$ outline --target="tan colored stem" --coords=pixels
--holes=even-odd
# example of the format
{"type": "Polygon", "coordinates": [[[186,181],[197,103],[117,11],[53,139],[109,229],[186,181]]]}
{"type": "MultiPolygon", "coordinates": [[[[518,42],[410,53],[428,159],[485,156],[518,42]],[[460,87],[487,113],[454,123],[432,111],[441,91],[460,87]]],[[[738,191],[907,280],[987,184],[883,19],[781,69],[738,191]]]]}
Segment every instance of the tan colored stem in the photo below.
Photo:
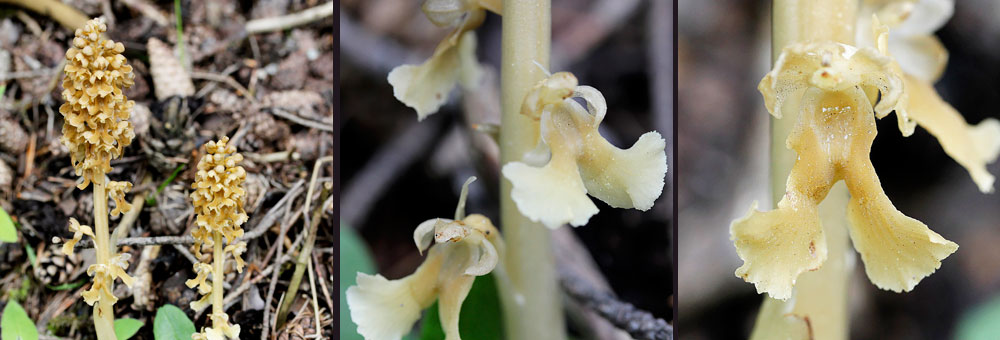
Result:
{"type": "MultiPolygon", "coordinates": [[[[847,287],[855,262],[855,256],[849,245],[846,212],[848,193],[844,183],[838,183],[831,190],[819,207],[828,249],[828,258],[820,269],[801,274],[796,282],[792,297],[784,302],[766,297],[757,318],[751,339],[774,339],[777,335],[790,339],[814,339],[819,340],[848,339],[848,321],[847,312],[848,302],[847,287]]],[[[803,0],[774,0],[772,15],[772,63],[776,60],[787,45],[804,42],[832,41],[847,44],[854,44],[854,28],[856,21],[857,1],[847,0],[815,1],[803,0]]],[[[771,176],[772,198],[777,203],[784,194],[786,182],[797,155],[786,147],[785,141],[798,119],[796,110],[783,110],[787,115],[781,119],[771,119],[771,176]]],[[[798,100],[790,100],[785,104],[791,108],[799,105],[798,100]]]]}
{"type": "MultiPolygon", "coordinates": [[[[109,246],[109,236],[107,199],[107,191],[104,182],[99,183],[93,182],[93,192],[95,248],[97,263],[111,266],[110,262],[112,251],[109,246]]],[[[99,340],[116,340],[113,323],[114,319],[113,310],[113,303],[104,299],[99,299],[93,307],[93,316],[96,332],[99,340]]],[[[114,280],[107,280],[109,285],[108,289],[113,291],[114,280]]],[[[107,275],[98,273],[97,275],[107,275]]],[[[95,276],[94,281],[98,280],[95,276]]]]}
{"type": "MultiPolygon", "coordinates": [[[[504,238],[509,247],[503,260],[507,277],[499,279],[503,305],[506,335],[507,339],[543,339],[562,340],[566,337],[554,258],[551,246],[549,229],[522,216],[510,196],[512,185],[505,177],[501,182],[501,221],[504,238]]],[[[535,83],[547,76],[535,63],[548,67],[551,42],[551,4],[549,0],[504,0],[503,5],[501,87],[502,127],[500,132],[501,166],[513,161],[520,161],[525,153],[536,146],[539,136],[539,127],[537,122],[526,116],[520,114],[520,107],[525,96],[535,83]]]]}
{"type": "MultiPolygon", "coordinates": [[[[224,313],[224,308],[223,297],[224,299],[223,283],[225,275],[224,272],[225,254],[223,251],[223,240],[220,232],[212,231],[214,243],[213,249],[213,258],[212,297],[213,314],[220,314],[224,313]]],[[[213,321],[213,327],[217,327],[221,325],[215,325],[213,321]]]]}

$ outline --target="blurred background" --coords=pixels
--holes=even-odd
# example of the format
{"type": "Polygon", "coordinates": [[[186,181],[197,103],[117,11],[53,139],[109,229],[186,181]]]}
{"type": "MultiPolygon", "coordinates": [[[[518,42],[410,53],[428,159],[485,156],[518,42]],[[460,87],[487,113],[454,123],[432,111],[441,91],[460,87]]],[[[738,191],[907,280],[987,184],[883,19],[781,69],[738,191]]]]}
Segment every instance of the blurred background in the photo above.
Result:
{"type": "MultiPolygon", "coordinates": [[[[340,24],[342,123],[342,240],[357,239],[361,245],[341,245],[361,249],[358,257],[342,257],[342,290],[353,283],[356,270],[376,271],[393,280],[412,273],[423,260],[413,243],[412,233],[418,224],[433,217],[452,217],[462,183],[473,174],[479,178],[470,188],[466,212],[486,214],[499,226],[499,158],[497,145],[486,135],[470,129],[470,124],[499,123],[500,17],[491,13],[477,31],[479,61],[487,68],[485,84],[475,92],[453,91],[443,109],[418,124],[415,111],[396,100],[385,76],[397,65],[422,63],[450,30],[432,25],[420,10],[421,1],[375,0],[345,0],[341,2],[340,24]]],[[[571,71],[582,84],[598,88],[607,99],[609,110],[600,131],[613,145],[629,147],[646,131],[657,130],[667,141],[667,156],[671,164],[663,194],[650,211],[614,209],[595,199],[600,212],[585,226],[577,228],[563,227],[554,234],[559,249],[577,249],[556,253],[561,261],[581,262],[591,270],[592,279],[614,292],[619,298],[668,321],[673,321],[672,197],[673,65],[673,19],[671,4],[632,0],[553,0],[552,5],[552,72],[571,71]]],[[[570,333],[583,338],[605,338],[599,334],[586,334],[571,314],[568,318],[570,333]]]]}
{"type": "MultiPolygon", "coordinates": [[[[763,296],[756,294],[752,285],[734,276],[734,271],[741,263],[729,238],[730,221],[745,214],[752,201],[759,200],[768,208],[768,115],[756,86],[770,66],[770,2],[720,1],[679,1],[678,87],[679,105],[678,159],[679,329],[684,339],[736,339],[748,337],[763,296]]],[[[1000,294],[1000,195],[981,195],[965,170],[945,154],[936,140],[921,128],[906,139],[899,134],[894,115],[878,121],[879,132],[870,155],[885,191],[900,211],[927,224],[932,230],[961,245],[958,251],[943,261],[942,267],[907,294],[879,290],[867,280],[860,260],[850,286],[851,339],[995,339],[1000,332],[1000,294]]],[[[956,2],[954,17],[936,34],[951,54],[948,65],[936,87],[942,97],[961,113],[973,125],[989,117],[1000,118],[1000,51],[995,42],[1000,33],[1000,4],[993,1],[972,0],[956,2]]],[[[992,163],[987,169],[995,175],[1000,174],[1000,166],[992,163]]]]}

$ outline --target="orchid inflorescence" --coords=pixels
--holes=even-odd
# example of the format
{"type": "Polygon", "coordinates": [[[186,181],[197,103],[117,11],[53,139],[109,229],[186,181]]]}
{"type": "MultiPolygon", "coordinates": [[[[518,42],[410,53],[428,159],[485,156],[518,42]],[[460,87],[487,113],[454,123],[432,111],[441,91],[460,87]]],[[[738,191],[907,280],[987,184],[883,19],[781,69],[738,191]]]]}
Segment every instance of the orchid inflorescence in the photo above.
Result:
{"type": "Polygon", "coordinates": [[[896,112],[899,128],[904,136],[911,135],[918,124],[938,139],[948,154],[966,168],[982,192],[992,192],[994,177],[985,171],[985,164],[995,160],[1000,149],[1000,123],[991,118],[975,126],[968,125],[960,114],[937,95],[932,86],[943,69],[947,53],[932,33],[945,22],[953,4],[949,1],[865,3],[856,31],[858,46],[826,41],[809,41],[788,45],[759,85],[769,112],[777,118],[791,112],[798,120],[785,144],[799,155],[787,179],[785,194],[774,211],[762,212],[753,204],[748,215],[733,222],[730,232],[739,255],[745,262],[735,273],[775,299],[789,299],[798,275],[821,267],[827,258],[826,240],[820,222],[818,206],[836,182],[844,180],[851,195],[847,210],[850,236],[864,263],[868,278],[879,288],[898,292],[912,290],[917,283],[940,267],[942,261],[959,247],[896,209],[883,191],[869,156],[876,133],[875,119],[896,112]],[[890,35],[889,28],[900,29],[900,34],[890,35]]]}
{"type": "Polygon", "coordinates": [[[229,142],[228,136],[218,141],[211,141],[205,144],[206,152],[198,163],[198,171],[191,195],[196,216],[196,226],[191,233],[195,240],[193,251],[200,259],[202,246],[209,246],[213,248],[212,264],[198,262],[194,264],[195,278],[185,282],[189,288],[197,288],[202,298],[191,303],[191,309],[198,311],[205,309],[210,303],[214,308],[209,316],[212,323],[212,327],[203,327],[202,331],[193,335],[192,339],[224,340],[226,338],[239,340],[240,326],[231,324],[223,306],[223,295],[224,265],[227,254],[231,254],[236,262],[236,270],[241,273],[245,264],[241,256],[246,250],[246,242],[237,240],[245,233],[240,226],[247,221],[248,217],[244,209],[245,191],[242,186],[246,176],[246,170],[238,164],[244,159],[229,142]]]}

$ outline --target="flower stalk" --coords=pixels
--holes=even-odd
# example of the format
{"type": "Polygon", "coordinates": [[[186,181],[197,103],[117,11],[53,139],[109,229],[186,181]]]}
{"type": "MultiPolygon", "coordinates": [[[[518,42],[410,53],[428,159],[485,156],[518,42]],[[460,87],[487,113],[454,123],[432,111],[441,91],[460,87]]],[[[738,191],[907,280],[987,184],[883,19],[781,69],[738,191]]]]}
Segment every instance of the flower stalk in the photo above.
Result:
{"type": "MultiPolygon", "coordinates": [[[[517,250],[506,252],[503,258],[508,279],[498,281],[503,305],[506,337],[510,339],[551,339],[558,340],[566,338],[554,257],[550,243],[550,230],[540,223],[533,222],[521,214],[511,197],[512,183],[504,177],[501,181],[501,222],[506,243],[517,245],[517,250]]],[[[549,0],[505,0],[503,4],[501,88],[501,106],[502,112],[500,138],[501,166],[521,160],[525,153],[533,149],[539,142],[539,126],[531,117],[521,114],[522,103],[529,92],[546,74],[536,63],[548,68],[551,42],[551,4],[549,0]]]]}

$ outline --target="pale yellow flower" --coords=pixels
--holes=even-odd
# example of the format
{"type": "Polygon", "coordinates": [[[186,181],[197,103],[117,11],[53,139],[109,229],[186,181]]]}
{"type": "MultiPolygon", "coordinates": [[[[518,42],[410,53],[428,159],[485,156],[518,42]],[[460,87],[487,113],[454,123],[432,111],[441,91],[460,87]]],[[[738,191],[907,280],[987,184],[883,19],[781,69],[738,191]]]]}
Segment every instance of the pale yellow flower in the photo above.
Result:
{"type": "Polygon", "coordinates": [[[926,225],[899,212],[883,192],[869,156],[876,133],[875,118],[887,116],[905,96],[903,80],[896,70],[893,59],[870,47],[858,49],[851,46],[829,42],[793,44],[784,50],[772,70],[761,82],[759,87],[769,111],[780,119],[783,110],[797,111],[797,122],[786,143],[798,156],[787,181],[785,194],[774,211],[758,212],[754,202],[747,216],[732,222],[731,237],[744,264],[736,270],[736,275],[756,285],[757,291],[778,299],[789,299],[798,274],[819,268],[826,261],[827,249],[817,207],[835,183],[844,180],[852,197],[848,206],[849,232],[855,248],[861,255],[869,279],[879,288],[896,291],[909,291],[922,279],[935,271],[944,259],[959,247],[930,230],[926,225]]]}
{"type": "Polygon", "coordinates": [[[501,172],[513,185],[511,196],[521,213],[533,221],[540,222],[550,228],[556,228],[567,223],[577,227],[583,225],[599,210],[587,196],[593,196],[616,208],[633,208],[644,211],[649,210],[662,192],[667,167],[664,140],[657,131],[646,132],[630,149],[621,149],[611,144],[599,133],[598,128],[608,110],[605,100],[600,91],[588,86],[577,86],[576,78],[569,73],[559,72],[539,82],[526,97],[521,112],[540,121],[540,147],[525,155],[522,161],[505,164],[501,172]],[[583,98],[587,104],[586,109],[572,98],[583,98]]]}
{"type": "Polygon", "coordinates": [[[357,285],[348,288],[346,296],[352,319],[358,326],[357,332],[369,340],[390,340],[399,339],[410,331],[423,309],[438,301],[440,321],[447,339],[460,339],[458,324],[462,304],[476,277],[488,274],[497,267],[500,255],[503,251],[503,242],[498,231],[487,217],[475,214],[464,217],[463,201],[456,215],[462,219],[456,220],[436,218],[421,223],[414,232],[414,242],[421,253],[429,249],[426,259],[412,275],[396,280],[389,280],[379,274],[371,275],[357,272],[357,285]]]}

